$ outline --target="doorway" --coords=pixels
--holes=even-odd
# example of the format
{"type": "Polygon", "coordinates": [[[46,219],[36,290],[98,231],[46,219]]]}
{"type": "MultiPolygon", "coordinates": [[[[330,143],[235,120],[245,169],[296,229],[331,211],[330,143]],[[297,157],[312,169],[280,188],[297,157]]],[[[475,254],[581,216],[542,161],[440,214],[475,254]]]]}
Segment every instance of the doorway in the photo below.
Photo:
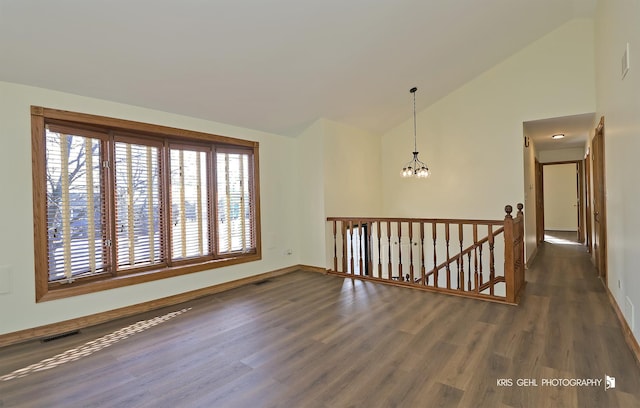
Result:
{"type": "Polygon", "coordinates": [[[581,175],[582,165],[581,161],[571,161],[567,162],[545,163],[542,166],[542,194],[541,222],[545,232],[549,231],[562,232],[571,236],[573,240],[581,243],[584,242],[584,235],[582,218],[583,212],[581,206],[582,179],[581,175]]]}
{"type": "Polygon", "coordinates": [[[570,206],[576,205],[578,213],[570,218],[577,220],[577,232],[575,241],[582,244],[587,242],[586,226],[587,214],[586,206],[587,202],[586,197],[587,192],[586,177],[585,149],[588,144],[596,122],[596,114],[592,112],[575,115],[539,119],[523,122],[525,177],[525,204],[531,211],[527,214],[533,218],[527,224],[527,252],[535,256],[535,250],[544,240],[545,218],[544,209],[543,172],[546,164],[576,163],[576,169],[575,178],[577,179],[575,193],[576,199],[570,206]]]}

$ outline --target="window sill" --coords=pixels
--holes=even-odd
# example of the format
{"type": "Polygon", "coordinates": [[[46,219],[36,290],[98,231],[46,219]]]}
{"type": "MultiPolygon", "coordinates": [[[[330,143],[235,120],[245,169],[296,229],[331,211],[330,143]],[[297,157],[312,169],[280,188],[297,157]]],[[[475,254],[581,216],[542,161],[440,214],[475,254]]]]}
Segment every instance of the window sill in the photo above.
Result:
{"type": "Polygon", "coordinates": [[[45,293],[41,296],[36,298],[37,303],[60,299],[128,286],[177,276],[249,262],[257,261],[261,259],[260,253],[235,257],[213,260],[195,264],[184,265],[166,268],[158,270],[153,270],[113,277],[96,281],[85,282],[79,281],[66,285],[57,285],[54,287],[49,287],[45,293]]]}

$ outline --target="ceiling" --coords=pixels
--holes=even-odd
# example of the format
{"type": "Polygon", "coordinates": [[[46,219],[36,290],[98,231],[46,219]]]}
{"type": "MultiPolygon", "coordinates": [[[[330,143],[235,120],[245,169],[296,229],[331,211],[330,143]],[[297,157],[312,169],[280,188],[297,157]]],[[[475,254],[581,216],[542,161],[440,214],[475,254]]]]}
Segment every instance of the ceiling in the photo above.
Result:
{"type": "Polygon", "coordinates": [[[41,1],[33,0],[0,0],[0,79],[206,119],[294,137],[317,118],[327,118],[381,134],[411,116],[410,87],[418,86],[417,103],[419,111],[571,18],[592,15],[596,0],[328,0],[317,1],[283,0],[112,0],[108,1],[72,0],[41,1]]]}
{"type": "Polygon", "coordinates": [[[523,127],[524,133],[534,145],[537,151],[576,148],[584,148],[586,144],[591,131],[595,128],[595,113],[587,113],[583,114],[553,118],[524,122],[523,127]],[[563,134],[566,136],[561,139],[551,139],[554,134],[563,134]]]}

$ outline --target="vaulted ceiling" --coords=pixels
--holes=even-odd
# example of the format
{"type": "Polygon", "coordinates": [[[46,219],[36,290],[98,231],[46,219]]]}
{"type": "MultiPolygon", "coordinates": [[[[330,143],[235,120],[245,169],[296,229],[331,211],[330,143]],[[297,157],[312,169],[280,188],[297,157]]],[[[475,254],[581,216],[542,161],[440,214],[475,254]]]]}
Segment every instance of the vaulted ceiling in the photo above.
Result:
{"type": "Polygon", "coordinates": [[[286,135],[294,136],[320,116],[379,133],[387,130],[410,117],[410,87],[417,86],[418,109],[424,108],[520,49],[572,18],[592,15],[595,0],[243,0],[119,0],[101,1],[79,0],[0,0],[0,79],[171,112],[286,135]]]}

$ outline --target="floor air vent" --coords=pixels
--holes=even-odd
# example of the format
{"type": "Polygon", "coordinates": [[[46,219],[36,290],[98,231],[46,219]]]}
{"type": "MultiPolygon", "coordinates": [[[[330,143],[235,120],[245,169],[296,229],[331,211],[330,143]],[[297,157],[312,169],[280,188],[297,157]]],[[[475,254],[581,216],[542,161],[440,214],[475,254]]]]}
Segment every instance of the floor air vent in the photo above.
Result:
{"type": "Polygon", "coordinates": [[[60,339],[79,334],[81,332],[78,330],[74,330],[76,331],[73,331],[45,338],[43,338],[40,342],[45,343],[60,339]]]}

